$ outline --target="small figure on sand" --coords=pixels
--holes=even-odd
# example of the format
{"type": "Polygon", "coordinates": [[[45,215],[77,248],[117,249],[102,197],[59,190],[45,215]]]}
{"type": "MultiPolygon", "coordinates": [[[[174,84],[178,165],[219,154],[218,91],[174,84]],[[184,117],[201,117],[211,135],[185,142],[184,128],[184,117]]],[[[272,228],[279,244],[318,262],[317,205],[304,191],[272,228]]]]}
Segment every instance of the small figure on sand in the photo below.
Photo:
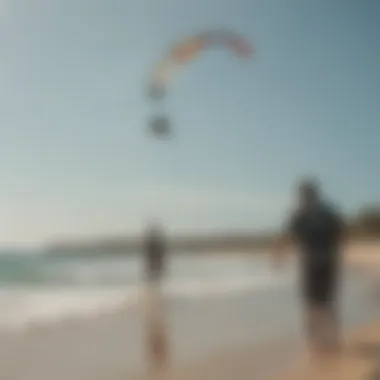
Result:
{"type": "Polygon", "coordinates": [[[336,307],[337,302],[342,245],[344,238],[344,223],[343,219],[333,206],[323,199],[317,182],[313,180],[308,180],[300,183],[298,187],[298,206],[286,224],[284,232],[277,242],[275,252],[276,263],[280,266],[283,261],[285,253],[292,245],[299,249],[301,265],[301,293],[305,306],[305,319],[308,341],[311,351],[317,354],[338,353],[341,347],[341,339],[336,307]]]}

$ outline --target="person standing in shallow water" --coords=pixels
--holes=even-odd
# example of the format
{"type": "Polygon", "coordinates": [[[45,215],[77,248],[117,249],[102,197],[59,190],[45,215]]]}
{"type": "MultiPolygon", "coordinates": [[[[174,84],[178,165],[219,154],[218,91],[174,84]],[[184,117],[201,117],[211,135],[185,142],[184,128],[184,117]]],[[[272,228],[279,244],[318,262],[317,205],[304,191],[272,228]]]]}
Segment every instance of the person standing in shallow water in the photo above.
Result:
{"type": "Polygon", "coordinates": [[[146,279],[150,282],[158,283],[162,278],[164,274],[165,270],[166,254],[166,246],[164,236],[162,230],[157,226],[152,226],[149,230],[146,238],[145,247],[145,273],[146,279]]]}
{"type": "Polygon", "coordinates": [[[161,229],[157,226],[153,226],[148,231],[145,241],[144,252],[145,265],[144,272],[145,278],[146,314],[149,362],[151,369],[155,372],[164,370],[168,365],[168,339],[165,324],[165,308],[161,285],[165,273],[167,250],[163,233],[161,229]]]}
{"type": "Polygon", "coordinates": [[[275,249],[275,259],[279,266],[283,261],[285,252],[293,245],[298,249],[300,255],[301,269],[301,294],[305,307],[305,318],[308,342],[312,351],[318,354],[339,352],[341,347],[340,332],[336,308],[337,304],[342,247],[345,233],[345,224],[343,219],[332,205],[323,200],[316,182],[312,181],[304,181],[298,187],[298,206],[286,223],[285,230],[278,240],[275,249]]]}

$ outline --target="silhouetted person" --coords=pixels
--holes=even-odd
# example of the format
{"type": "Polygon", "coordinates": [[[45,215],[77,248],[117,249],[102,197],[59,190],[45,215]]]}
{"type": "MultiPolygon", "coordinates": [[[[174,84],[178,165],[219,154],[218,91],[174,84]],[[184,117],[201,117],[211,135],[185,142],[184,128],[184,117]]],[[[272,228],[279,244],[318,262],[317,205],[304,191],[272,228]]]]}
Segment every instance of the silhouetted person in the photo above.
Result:
{"type": "Polygon", "coordinates": [[[149,363],[153,371],[160,371],[165,369],[168,364],[168,339],[165,326],[165,308],[161,285],[165,271],[166,257],[167,252],[165,239],[161,229],[157,226],[154,226],[149,229],[145,242],[145,271],[147,316],[146,314],[149,363]]]}
{"type": "Polygon", "coordinates": [[[147,281],[157,282],[162,279],[163,274],[164,275],[166,263],[166,248],[165,239],[162,230],[158,226],[154,226],[149,229],[145,244],[145,273],[147,281]]]}
{"type": "Polygon", "coordinates": [[[340,337],[338,321],[336,313],[336,306],[337,290],[341,261],[341,251],[344,234],[344,223],[342,218],[332,206],[322,199],[317,184],[312,181],[305,181],[298,186],[298,206],[287,222],[284,233],[279,240],[276,249],[277,258],[281,264],[284,251],[293,243],[298,249],[301,257],[301,289],[306,308],[306,327],[311,348],[319,353],[336,352],[340,349],[340,337]]]}

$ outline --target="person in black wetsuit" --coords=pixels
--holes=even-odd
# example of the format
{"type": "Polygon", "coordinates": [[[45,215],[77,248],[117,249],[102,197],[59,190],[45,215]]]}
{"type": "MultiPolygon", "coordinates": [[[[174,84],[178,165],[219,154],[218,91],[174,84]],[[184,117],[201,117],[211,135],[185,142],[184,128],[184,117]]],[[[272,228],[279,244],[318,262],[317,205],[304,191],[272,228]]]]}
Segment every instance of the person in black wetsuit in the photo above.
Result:
{"type": "Polygon", "coordinates": [[[303,181],[298,188],[298,195],[299,205],[287,222],[284,233],[279,240],[275,251],[278,264],[282,262],[284,251],[291,245],[295,245],[300,252],[301,270],[301,292],[306,308],[306,327],[311,348],[319,353],[324,353],[339,350],[340,344],[339,326],[336,311],[336,302],[339,279],[342,246],[344,235],[344,223],[343,219],[333,206],[322,200],[317,184],[313,181],[303,181]]]}

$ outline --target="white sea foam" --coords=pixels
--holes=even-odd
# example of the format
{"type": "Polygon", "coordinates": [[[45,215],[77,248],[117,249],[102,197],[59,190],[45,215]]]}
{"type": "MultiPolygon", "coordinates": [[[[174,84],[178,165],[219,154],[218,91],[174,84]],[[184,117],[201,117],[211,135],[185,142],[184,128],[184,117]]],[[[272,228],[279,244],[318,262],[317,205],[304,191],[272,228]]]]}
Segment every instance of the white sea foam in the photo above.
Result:
{"type": "MultiPolygon", "coordinates": [[[[79,317],[89,317],[116,310],[122,307],[136,306],[142,295],[140,285],[130,285],[118,287],[85,287],[75,288],[71,287],[59,288],[32,288],[28,287],[0,290],[0,329],[12,329],[23,330],[31,325],[55,322],[70,316],[79,317]]],[[[169,298],[191,299],[231,295],[244,291],[258,291],[281,285],[290,279],[284,277],[275,279],[264,275],[252,277],[244,276],[220,278],[216,278],[209,280],[204,279],[171,280],[164,284],[164,294],[169,298]]]]}
{"type": "MultiPolygon", "coordinates": [[[[137,256],[128,258],[107,256],[82,258],[61,258],[33,259],[29,257],[22,259],[11,256],[4,257],[0,257],[1,262],[0,281],[0,329],[14,329],[23,330],[31,325],[51,323],[70,317],[86,318],[106,312],[111,312],[120,308],[131,307],[138,304],[141,297],[141,259],[137,256]]],[[[275,287],[290,281],[293,276],[291,272],[285,272],[283,276],[274,275],[267,262],[260,257],[256,260],[237,258],[222,259],[215,257],[202,257],[188,255],[173,258],[163,286],[164,293],[168,299],[195,300],[199,298],[235,295],[245,291],[258,291],[275,287]]]]}

